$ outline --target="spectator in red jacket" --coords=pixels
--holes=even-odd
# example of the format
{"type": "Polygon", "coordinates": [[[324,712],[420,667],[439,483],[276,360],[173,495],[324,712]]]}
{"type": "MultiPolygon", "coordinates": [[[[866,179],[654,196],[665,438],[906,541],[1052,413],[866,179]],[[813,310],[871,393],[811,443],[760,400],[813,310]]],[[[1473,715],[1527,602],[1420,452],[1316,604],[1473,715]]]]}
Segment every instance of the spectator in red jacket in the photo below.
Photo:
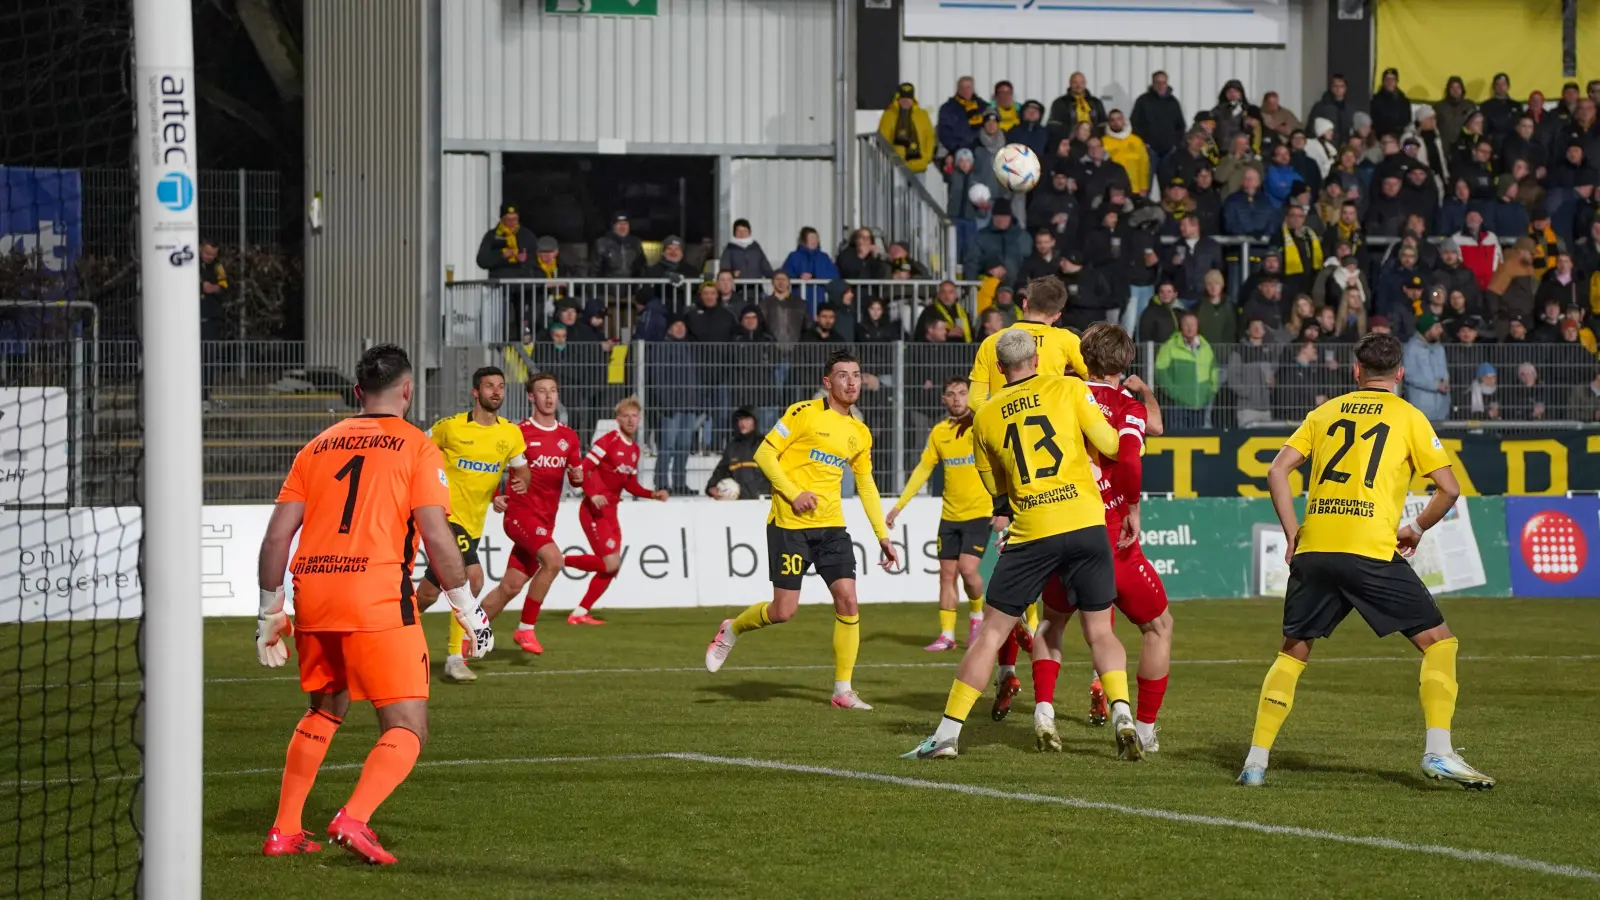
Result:
{"type": "Polygon", "coordinates": [[[1466,225],[1462,232],[1454,236],[1453,240],[1460,249],[1463,264],[1471,271],[1480,289],[1486,289],[1495,271],[1500,267],[1503,257],[1498,237],[1484,226],[1483,214],[1475,209],[1469,209],[1465,217],[1466,225]]]}

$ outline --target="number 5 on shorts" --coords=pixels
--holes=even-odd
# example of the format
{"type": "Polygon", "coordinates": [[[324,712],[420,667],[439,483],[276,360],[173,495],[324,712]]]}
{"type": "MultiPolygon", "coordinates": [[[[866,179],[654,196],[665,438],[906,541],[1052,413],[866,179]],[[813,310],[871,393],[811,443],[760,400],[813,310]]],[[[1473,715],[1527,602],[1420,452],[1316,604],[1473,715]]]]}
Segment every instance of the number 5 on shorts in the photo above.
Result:
{"type": "Polygon", "coordinates": [[[797,575],[804,575],[805,562],[801,554],[780,554],[780,574],[784,576],[797,575]]]}

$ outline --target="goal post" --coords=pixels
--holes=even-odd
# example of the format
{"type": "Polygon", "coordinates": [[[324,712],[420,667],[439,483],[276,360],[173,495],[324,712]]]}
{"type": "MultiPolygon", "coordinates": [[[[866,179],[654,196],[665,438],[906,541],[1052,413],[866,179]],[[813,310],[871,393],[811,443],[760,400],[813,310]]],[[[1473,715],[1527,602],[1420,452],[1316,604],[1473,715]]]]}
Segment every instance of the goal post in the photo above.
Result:
{"type": "Polygon", "coordinates": [[[194,67],[190,0],[134,0],[134,19],[142,342],[143,495],[141,563],[144,669],[142,831],[142,897],[196,900],[201,896],[203,760],[203,640],[200,568],[203,494],[198,253],[199,242],[194,67]]]}

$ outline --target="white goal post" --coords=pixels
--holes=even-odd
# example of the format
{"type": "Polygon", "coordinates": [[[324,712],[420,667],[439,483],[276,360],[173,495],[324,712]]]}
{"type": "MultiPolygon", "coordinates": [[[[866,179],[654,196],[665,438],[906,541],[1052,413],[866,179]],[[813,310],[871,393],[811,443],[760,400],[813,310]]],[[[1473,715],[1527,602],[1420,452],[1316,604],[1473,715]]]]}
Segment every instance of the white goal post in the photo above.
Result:
{"type": "Polygon", "coordinates": [[[203,760],[203,664],[200,561],[203,497],[198,252],[199,243],[194,68],[190,0],[134,0],[134,20],[142,310],[142,515],[143,655],[144,679],[141,897],[168,900],[197,900],[201,895],[203,760]]]}

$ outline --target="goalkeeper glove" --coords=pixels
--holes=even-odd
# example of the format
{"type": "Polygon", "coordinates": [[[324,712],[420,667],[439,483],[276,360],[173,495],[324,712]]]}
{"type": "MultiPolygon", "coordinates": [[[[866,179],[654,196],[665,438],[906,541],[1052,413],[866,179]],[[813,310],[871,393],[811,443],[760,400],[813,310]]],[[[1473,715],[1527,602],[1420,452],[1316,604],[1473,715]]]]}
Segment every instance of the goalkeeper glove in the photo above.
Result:
{"type": "Polygon", "coordinates": [[[283,612],[284,600],[284,591],[281,586],[273,591],[261,590],[256,641],[258,660],[262,666],[274,668],[283,666],[288,660],[290,652],[284,637],[293,633],[293,627],[287,614],[283,612]]]}
{"type": "Polygon", "coordinates": [[[489,619],[468,586],[464,585],[444,591],[456,619],[466,633],[466,639],[463,643],[463,656],[475,659],[484,657],[494,649],[494,636],[489,619]]]}

